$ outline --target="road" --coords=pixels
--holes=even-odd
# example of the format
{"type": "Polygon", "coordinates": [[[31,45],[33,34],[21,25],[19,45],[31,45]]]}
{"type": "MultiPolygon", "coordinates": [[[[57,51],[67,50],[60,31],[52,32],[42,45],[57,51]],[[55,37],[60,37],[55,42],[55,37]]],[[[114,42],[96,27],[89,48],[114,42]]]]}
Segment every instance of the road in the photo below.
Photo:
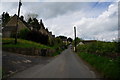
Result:
{"type": "Polygon", "coordinates": [[[64,51],[49,63],[45,65],[41,66],[42,65],[37,65],[33,67],[29,68],[28,69],[18,73],[11,77],[12,78],[96,78],[96,74],[90,69],[85,64],[74,52],[73,53],[70,47],[64,51]]]}

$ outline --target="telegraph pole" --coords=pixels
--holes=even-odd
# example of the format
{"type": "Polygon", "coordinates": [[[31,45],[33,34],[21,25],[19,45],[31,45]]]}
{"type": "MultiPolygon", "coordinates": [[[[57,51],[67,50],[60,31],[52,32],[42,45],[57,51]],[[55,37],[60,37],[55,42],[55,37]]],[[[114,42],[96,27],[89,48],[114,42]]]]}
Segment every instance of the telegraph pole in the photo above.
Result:
{"type": "Polygon", "coordinates": [[[18,14],[17,18],[16,29],[15,40],[15,44],[17,44],[17,32],[19,19],[20,12],[20,8],[22,5],[21,0],[19,0],[19,1],[18,14]]]}
{"type": "Polygon", "coordinates": [[[74,43],[75,47],[75,53],[77,51],[76,48],[76,27],[74,27],[74,31],[75,39],[75,45],[74,43]]]}

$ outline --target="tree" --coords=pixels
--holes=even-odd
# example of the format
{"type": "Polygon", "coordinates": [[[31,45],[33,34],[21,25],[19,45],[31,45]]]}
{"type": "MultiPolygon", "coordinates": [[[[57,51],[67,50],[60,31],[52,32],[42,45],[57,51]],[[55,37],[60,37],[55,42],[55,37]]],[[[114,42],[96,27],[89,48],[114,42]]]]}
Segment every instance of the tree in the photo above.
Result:
{"type": "Polygon", "coordinates": [[[4,27],[5,19],[5,12],[3,12],[2,17],[2,24],[4,27]]]}
{"type": "Polygon", "coordinates": [[[57,37],[63,40],[67,40],[67,37],[65,36],[59,36],[57,37]]]}
{"type": "MultiPolygon", "coordinates": [[[[79,44],[82,40],[83,42],[83,39],[78,37],[76,37],[76,44],[79,44]]],[[[73,42],[74,45],[75,41],[75,39],[73,42]]]]}
{"type": "Polygon", "coordinates": [[[73,40],[73,39],[69,37],[67,40],[67,41],[72,42],[73,40]]]}
{"type": "Polygon", "coordinates": [[[20,18],[23,22],[24,20],[24,16],[21,16],[20,18]]]}
{"type": "Polygon", "coordinates": [[[42,21],[42,18],[40,21],[40,28],[41,28],[45,29],[44,25],[42,21]]]}
{"type": "Polygon", "coordinates": [[[40,26],[38,20],[35,18],[31,19],[33,18],[29,18],[27,23],[32,26],[34,30],[38,30],[39,31],[40,30],[40,26]]]}
{"type": "Polygon", "coordinates": [[[82,41],[83,41],[83,39],[78,37],[76,37],[76,42],[77,44],[82,41]]]}
{"type": "Polygon", "coordinates": [[[5,12],[7,13],[3,12],[2,17],[2,26],[4,27],[10,19],[9,13],[5,12]]]}
{"type": "Polygon", "coordinates": [[[33,18],[33,24],[32,22],[33,28],[34,28],[38,30],[40,29],[39,23],[37,19],[35,18],[33,18]]]}
{"type": "Polygon", "coordinates": [[[27,22],[29,24],[33,23],[32,22],[32,19],[30,17],[27,22]]]}
{"type": "Polygon", "coordinates": [[[47,27],[46,30],[48,32],[49,32],[47,27]]]}
{"type": "Polygon", "coordinates": [[[49,39],[47,35],[44,35],[37,31],[36,30],[32,30],[27,36],[27,40],[35,41],[36,42],[47,45],[49,44],[49,39]]]}
{"type": "Polygon", "coordinates": [[[29,33],[30,33],[29,29],[25,28],[21,30],[20,31],[18,35],[19,38],[23,39],[27,39],[29,33]]]}

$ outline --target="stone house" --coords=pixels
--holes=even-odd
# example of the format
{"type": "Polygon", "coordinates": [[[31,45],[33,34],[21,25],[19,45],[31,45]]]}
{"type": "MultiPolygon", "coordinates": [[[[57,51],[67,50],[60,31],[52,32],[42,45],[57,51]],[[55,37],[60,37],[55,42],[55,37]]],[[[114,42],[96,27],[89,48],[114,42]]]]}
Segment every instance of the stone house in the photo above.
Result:
{"type": "MultiPolygon", "coordinates": [[[[17,18],[17,15],[16,14],[12,17],[11,18],[5,26],[3,26],[2,33],[2,37],[5,38],[10,38],[12,34],[13,35],[16,34],[17,18]]],[[[49,32],[48,29],[46,29],[42,21],[42,18],[39,23],[40,28],[39,32],[43,34],[43,35],[47,35],[49,39],[49,43],[52,44],[53,37],[54,39],[55,37],[53,34],[52,36],[52,32],[49,32]]],[[[26,22],[23,20],[19,18],[18,21],[18,29],[17,27],[18,33],[23,29],[27,28],[29,30],[33,30],[31,25],[26,22]]]]}
{"type": "MultiPolygon", "coordinates": [[[[11,18],[6,25],[7,26],[3,26],[2,32],[2,36],[3,38],[7,38],[11,37],[11,35],[16,33],[17,19],[17,15],[16,14],[12,17],[11,18]]],[[[27,28],[27,27],[24,22],[20,19],[18,19],[18,29],[17,27],[18,32],[21,30],[25,28],[27,28]]]]}
{"type": "Polygon", "coordinates": [[[40,32],[43,34],[48,36],[49,40],[49,44],[51,45],[53,40],[55,37],[56,36],[51,33],[53,32],[48,31],[47,27],[46,30],[42,20],[41,18],[40,23],[40,27],[41,27],[39,31],[40,32]]]}

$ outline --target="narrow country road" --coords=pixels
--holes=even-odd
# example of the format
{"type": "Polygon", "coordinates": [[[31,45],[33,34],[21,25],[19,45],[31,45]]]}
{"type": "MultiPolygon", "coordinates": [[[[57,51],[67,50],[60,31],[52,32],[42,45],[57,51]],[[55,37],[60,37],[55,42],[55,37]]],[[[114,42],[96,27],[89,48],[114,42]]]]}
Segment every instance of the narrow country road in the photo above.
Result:
{"type": "Polygon", "coordinates": [[[14,78],[96,78],[96,77],[95,73],[88,68],[76,54],[72,52],[71,48],[70,47],[64,51],[58,56],[49,63],[43,66],[39,65],[33,66],[35,67],[28,68],[28,69],[18,73],[11,77],[14,78]]]}

